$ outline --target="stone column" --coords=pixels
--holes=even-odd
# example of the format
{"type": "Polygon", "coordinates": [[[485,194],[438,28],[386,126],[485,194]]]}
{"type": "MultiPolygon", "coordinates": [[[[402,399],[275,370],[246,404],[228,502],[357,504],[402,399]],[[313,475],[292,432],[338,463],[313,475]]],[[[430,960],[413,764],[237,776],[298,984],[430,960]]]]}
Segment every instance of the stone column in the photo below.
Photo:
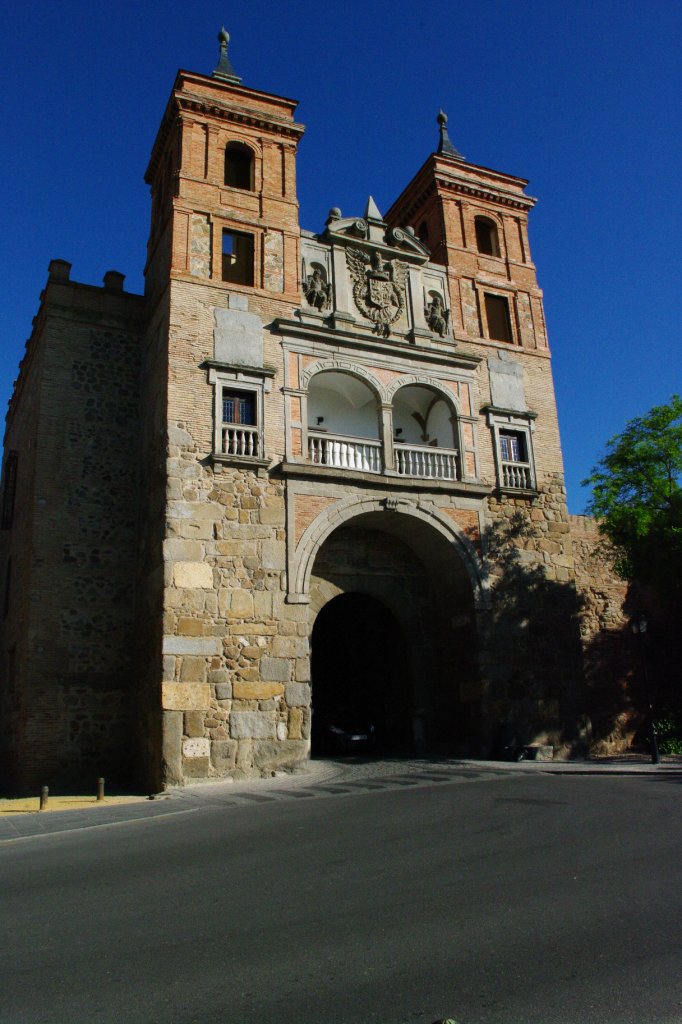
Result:
{"type": "Polygon", "coordinates": [[[384,468],[388,470],[395,470],[395,461],[393,441],[393,428],[392,405],[388,404],[382,404],[381,409],[381,415],[380,428],[382,447],[384,462],[384,468]]]}

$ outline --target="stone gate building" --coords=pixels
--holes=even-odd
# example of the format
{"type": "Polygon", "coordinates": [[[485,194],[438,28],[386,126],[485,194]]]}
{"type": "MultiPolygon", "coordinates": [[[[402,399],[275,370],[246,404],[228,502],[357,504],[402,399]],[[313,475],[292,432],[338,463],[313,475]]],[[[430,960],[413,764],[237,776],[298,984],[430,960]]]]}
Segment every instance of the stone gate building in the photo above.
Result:
{"type": "Polygon", "coordinates": [[[125,292],[123,275],[110,270],[101,289],[70,280],[70,264],[54,259],[9,408],[5,441],[0,561],[4,572],[2,729],[5,762],[19,786],[100,773],[161,785],[292,767],[324,747],[328,726],[348,713],[373,722],[381,752],[457,754],[490,752],[512,734],[521,742],[546,742],[566,756],[585,740],[586,696],[578,626],[575,570],[546,328],[526,227],[533,204],[522,178],[471,164],[453,147],[441,112],[439,144],[386,212],[370,198],[348,216],[335,207],[317,233],[299,228],[296,182],[297,145],[303,133],[293,101],[248,87],[233,73],[222,34],[220,63],[212,75],[178,72],[145,175],[153,198],[144,297],[125,292]]]}

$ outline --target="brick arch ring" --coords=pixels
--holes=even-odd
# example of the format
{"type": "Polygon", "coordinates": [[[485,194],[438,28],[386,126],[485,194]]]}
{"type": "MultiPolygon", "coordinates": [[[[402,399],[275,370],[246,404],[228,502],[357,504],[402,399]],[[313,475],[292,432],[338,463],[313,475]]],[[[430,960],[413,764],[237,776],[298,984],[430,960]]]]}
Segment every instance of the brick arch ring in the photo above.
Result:
{"type": "Polygon", "coordinates": [[[323,372],[338,372],[345,373],[363,380],[372,390],[377,400],[382,403],[384,399],[383,389],[379,381],[365,368],[351,361],[338,360],[319,360],[306,368],[301,375],[301,387],[307,390],[313,377],[323,372]]]}
{"type": "Polygon", "coordinates": [[[459,400],[456,394],[444,387],[443,383],[431,377],[424,377],[417,375],[402,375],[387,386],[385,390],[385,399],[387,403],[392,403],[395,396],[402,388],[412,385],[418,385],[426,387],[438,393],[441,398],[454,409],[455,413],[459,415],[459,400]]]}
{"type": "Polygon", "coordinates": [[[485,568],[474,547],[460,527],[434,507],[419,506],[408,499],[394,498],[360,498],[352,496],[323,510],[305,530],[294,553],[289,577],[290,583],[290,596],[297,595],[299,600],[309,596],[310,579],[315,558],[321,546],[334,530],[353,519],[364,514],[389,510],[418,519],[435,530],[448,541],[462,562],[471,584],[475,609],[490,607],[490,596],[488,578],[485,568]]]}

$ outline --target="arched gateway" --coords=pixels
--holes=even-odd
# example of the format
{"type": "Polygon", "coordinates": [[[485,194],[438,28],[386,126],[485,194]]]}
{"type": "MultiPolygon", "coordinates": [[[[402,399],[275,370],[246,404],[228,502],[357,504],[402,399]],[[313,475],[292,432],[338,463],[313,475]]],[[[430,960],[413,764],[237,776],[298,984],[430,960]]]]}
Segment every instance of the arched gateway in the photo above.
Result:
{"type": "Polygon", "coordinates": [[[436,513],[427,514],[410,504],[389,508],[365,500],[355,504],[355,515],[335,516],[307,560],[312,668],[312,755],[353,747],[344,738],[336,745],[331,730],[336,727],[362,736],[372,727],[372,741],[359,741],[358,750],[386,755],[451,754],[464,750],[477,739],[476,705],[467,698],[477,690],[475,607],[484,602],[485,590],[474,547],[436,513]]]}

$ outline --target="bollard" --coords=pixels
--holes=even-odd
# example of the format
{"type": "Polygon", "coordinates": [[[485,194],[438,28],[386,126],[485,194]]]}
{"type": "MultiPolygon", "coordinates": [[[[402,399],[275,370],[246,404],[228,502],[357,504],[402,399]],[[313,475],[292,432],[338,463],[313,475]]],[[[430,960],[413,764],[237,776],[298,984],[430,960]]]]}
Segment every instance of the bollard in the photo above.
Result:
{"type": "Polygon", "coordinates": [[[49,787],[43,786],[41,790],[39,811],[41,811],[47,808],[49,792],[49,787]]]}
{"type": "Polygon", "coordinates": [[[102,776],[98,780],[97,801],[104,801],[104,790],[105,780],[102,776]]]}

